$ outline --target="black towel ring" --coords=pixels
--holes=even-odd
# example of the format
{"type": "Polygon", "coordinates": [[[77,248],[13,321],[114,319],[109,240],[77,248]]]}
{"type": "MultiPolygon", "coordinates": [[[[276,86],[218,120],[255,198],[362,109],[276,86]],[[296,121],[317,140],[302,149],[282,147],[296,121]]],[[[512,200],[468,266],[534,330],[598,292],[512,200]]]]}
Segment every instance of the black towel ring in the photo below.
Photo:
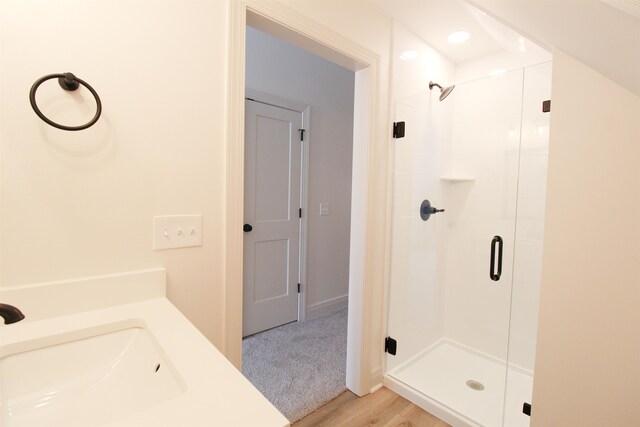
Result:
{"type": "Polygon", "coordinates": [[[29,96],[31,105],[36,114],[44,121],[50,125],[59,129],[70,131],[84,130],[95,124],[101,115],[102,107],[100,99],[96,91],[87,83],[69,72],[67,73],[46,75],[38,80],[32,85],[29,96]],[[78,126],[67,126],[56,123],[49,119],[41,112],[36,103],[35,95],[38,88],[43,82],[57,77],[59,83],[62,88],[68,91],[76,91],[81,83],[85,87],[91,92],[95,99],[97,107],[96,115],[86,124],[78,126]]]}

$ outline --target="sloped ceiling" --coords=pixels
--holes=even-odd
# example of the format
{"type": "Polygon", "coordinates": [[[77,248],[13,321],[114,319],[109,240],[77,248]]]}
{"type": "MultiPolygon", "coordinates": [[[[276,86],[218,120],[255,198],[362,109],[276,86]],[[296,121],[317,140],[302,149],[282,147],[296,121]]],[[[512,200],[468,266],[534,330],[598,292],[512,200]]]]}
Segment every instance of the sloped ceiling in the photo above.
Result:
{"type": "Polygon", "coordinates": [[[535,0],[506,1],[493,0],[469,0],[470,3],[505,23],[532,40],[546,47],[559,49],[569,54],[634,93],[640,96],[640,13],[640,0],[609,0],[605,2],[597,0],[568,1],[564,0],[545,1],[535,0]]]}
{"type": "Polygon", "coordinates": [[[475,18],[468,4],[461,1],[451,0],[447,1],[423,0],[366,0],[370,5],[386,15],[398,21],[427,43],[456,64],[496,53],[501,51],[505,48],[490,35],[475,18]],[[448,42],[446,38],[449,34],[461,30],[471,32],[471,37],[467,42],[455,45],[448,42]]]}

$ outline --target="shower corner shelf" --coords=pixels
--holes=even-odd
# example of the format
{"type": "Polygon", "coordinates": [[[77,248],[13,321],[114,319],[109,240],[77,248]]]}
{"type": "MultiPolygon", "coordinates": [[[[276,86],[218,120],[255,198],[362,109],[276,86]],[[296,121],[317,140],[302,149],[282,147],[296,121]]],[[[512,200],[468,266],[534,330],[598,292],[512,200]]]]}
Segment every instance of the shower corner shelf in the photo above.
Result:
{"type": "Polygon", "coordinates": [[[467,176],[451,175],[447,175],[445,176],[441,176],[440,178],[442,181],[451,182],[451,183],[456,182],[471,182],[476,180],[476,178],[475,177],[467,176]]]}

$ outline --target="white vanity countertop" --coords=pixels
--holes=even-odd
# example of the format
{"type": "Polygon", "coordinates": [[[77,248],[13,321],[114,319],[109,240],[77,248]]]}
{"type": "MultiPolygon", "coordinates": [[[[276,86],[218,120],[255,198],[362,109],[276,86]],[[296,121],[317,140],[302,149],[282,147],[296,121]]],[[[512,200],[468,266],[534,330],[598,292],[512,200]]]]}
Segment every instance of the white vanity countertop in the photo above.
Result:
{"type": "MultiPolygon", "coordinates": [[[[133,326],[142,326],[154,337],[183,384],[184,392],[164,402],[117,419],[105,426],[157,427],[162,426],[182,427],[197,426],[211,426],[282,427],[290,425],[288,420],[282,415],[258,391],[164,296],[82,312],[0,326],[0,358],[35,340],[42,341],[49,337],[75,333],[86,329],[111,331],[133,326]]],[[[28,319],[28,310],[23,310],[28,319]]]]}

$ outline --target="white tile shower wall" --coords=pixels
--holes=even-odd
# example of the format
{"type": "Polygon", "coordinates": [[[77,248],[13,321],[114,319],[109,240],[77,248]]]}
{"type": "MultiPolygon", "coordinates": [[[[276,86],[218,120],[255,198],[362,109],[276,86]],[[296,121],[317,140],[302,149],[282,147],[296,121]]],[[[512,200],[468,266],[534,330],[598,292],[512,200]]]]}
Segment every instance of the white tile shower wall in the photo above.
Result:
{"type": "Polygon", "coordinates": [[[450,82],[453,75],[453,65],[447,60],[415,36],[399,25],[394,25],[394,100],[396,105],[395,120],[406,121],[406,138],[393,140],[393,179],[392,236],[388,333],[398,340],[398,355],[387,359],[387,369],[391,370],[441,338],[443,334],[443,288],[441,279],[443,260],[441,247],[444,221],[442,216],[434,216],[426,223],[419,218],[419,205],[426,197],[439,207],[443,203],[441,183],[443,148],[449,145],[451,126],[451,112],[447,106],[438,105],[437,96],[432,96],[427,89],[429,80],[450,82]],[[413,61],[405,61],[398,57],[405,50],[415,50],[419,56],[413,61]]]}
{"type": "Polygon", "coordinates": [[[445,336],[480,351],[505,360],[507,356],[509,317],[515,224],[520,123],[522,87],[522,71],[514,71],[495,78],[487,78],[458,85],[452,94],[453,114],[454,119],[452,147],[448,175],[474,177],[475,181],[449,183],[446,190],[447,218],[448,222],[445,307],[445,336]],[[494,235],[500,235],[504,240],[502,279],[493,282],[489,276],[490,244],[494,235]]]}

